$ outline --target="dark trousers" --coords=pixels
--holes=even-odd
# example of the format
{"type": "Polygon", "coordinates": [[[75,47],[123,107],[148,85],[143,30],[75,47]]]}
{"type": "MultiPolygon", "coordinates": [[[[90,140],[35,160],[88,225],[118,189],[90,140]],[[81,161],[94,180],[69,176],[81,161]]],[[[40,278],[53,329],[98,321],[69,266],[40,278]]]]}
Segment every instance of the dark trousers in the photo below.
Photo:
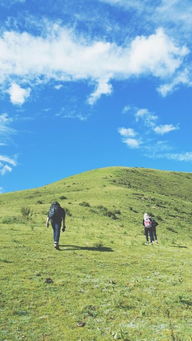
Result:
{"type": "Polygon", "coordinates": [[[156,240],[157,240],[157,238],[156,227],[154,226],[152,227],[153,233],[153,239],[156,240]]]}
{"type": "Polygon", "coordinates": [[[59,243],[60,233],[61,227],[61,223],[55,222],[51,222],[53,230],[53,237],[54,243],[58,243],[57,244],[59,243]]]}
{"type": "Polygon", "coordinates": [[[149,241],[149,237],[150,237],[150,241],[151,243],[154,239],[153,236],[153,232],[152,227],[148,228],[145,227],[144,229],[144,233],[146,237],[146,241],[148,242],[149,241]]]}

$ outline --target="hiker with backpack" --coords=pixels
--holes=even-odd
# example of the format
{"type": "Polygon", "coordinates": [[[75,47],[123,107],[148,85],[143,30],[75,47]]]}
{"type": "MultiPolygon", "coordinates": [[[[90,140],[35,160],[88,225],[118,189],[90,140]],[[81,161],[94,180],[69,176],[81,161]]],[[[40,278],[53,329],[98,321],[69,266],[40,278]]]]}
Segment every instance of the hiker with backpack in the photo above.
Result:
{"type": "Polygon", "coordinates": [[[146,237],[146,241],[145,245],[148,245],[149,243],[149,236],[150,238],[150,244],[154,243],[153,242],[153,236],[152,223],[152,219],[148,213],[144,213],[143,219],[144,233],[146,237]]]}
{"type": "Polygon", "coordinates": [[[148,213],[144,213],[143,222],[144,229],[144,233],[146,237],[146,243],[144,244],[148,245],[149,243],[149,236],[150,238],[150,244],[153,244],[154,242],[158,243],[157,238],[156,227],[158,224],[148,213]]]}
{"type": "Polygon", "coordinates": [[[51,222],[53,233],[54,247],[57,249],[59,249],[59,244],[61,225],[62,227],[62,231],[64,232],[66,228],[65,223],[65,211],[60,205],[58,202],[53,202],[49,210],[46,222],[46,226],[49,227],[49,222],[51,222]]]}

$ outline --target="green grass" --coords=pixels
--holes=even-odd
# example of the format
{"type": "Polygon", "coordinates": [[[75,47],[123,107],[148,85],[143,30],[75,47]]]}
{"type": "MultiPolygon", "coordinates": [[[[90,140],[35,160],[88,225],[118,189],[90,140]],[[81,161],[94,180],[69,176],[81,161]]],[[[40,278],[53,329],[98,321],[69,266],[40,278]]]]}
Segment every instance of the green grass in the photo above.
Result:
{"type": "Polygon", "coordinates": [[[117,340],[132,341],[192,341],[192,291],[191,287],[192,243],[192,174],[160,171],[135,168],[114,167],[96,170],[80,174],[37,189],[5,194],[0,195],[0,225],[1,237],[0,262],[1,272],[0,315],[1,322],[0,340],[58,341],[62,340],[71,341],[117,340]],[[61,249],[57,252],[52,245],[52,230],[45,227],[46,214],[52,200],[58,200],[68,213],[66,219],[67,231],[61,235],[61,249]],[[143,212],[151,212],[159,223],[158,229],[159,245],[145,246],[142,223],[143,212]]]}

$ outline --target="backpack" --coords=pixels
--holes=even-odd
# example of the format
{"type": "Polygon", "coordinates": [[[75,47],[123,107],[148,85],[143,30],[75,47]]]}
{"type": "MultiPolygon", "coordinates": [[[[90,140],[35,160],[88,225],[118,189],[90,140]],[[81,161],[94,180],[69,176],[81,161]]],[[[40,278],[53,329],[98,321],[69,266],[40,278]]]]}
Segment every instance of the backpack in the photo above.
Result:
{"type": "Polygon", "coordinates": [[[62,209],[58,203],[55,203],[51,205],[48,215],[49,219],[61,218],[63,214],[63,210],[62,209]]]}
{"type": "Polygon", "coordinates": [[[154,227],[158,226],[158,224],[154,219],[152,222],[152,226],[154,227]]]}
{"type": "Polygon", "coordinates": [[[144,220],[144,224],[145,228],[151,228],[152,226],[152,220],[149,218],[148,218],[144,220]]]}

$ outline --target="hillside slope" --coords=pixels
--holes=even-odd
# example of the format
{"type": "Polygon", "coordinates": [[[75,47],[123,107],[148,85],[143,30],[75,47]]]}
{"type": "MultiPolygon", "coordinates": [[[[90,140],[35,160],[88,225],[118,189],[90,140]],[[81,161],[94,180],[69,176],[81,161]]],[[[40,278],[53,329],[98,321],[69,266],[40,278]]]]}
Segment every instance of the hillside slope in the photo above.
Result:
{"type": "Polygon", "coordinates": [[[29,206],[33,213],[33,221],[38,224],[43,222],[51,202],[56,199],[66,208],[73,218],[77,216],[80,220],[83,217],[91,220],[104,215],[105,210],[111,211],[120,210],[121,214],[117,217],[118,222],[125,223],[130,222],[129,230],[133,227],[135,231],[135,226],[141,223],[144,212],[148,212],[155,216],[163,226],[175,228],[177,232],[188,231],[191,239],[192,201],[192,173],[169,172],[147,169],[116,167],[107,168],[90,171],[64,179],[54,183],[37,189],[4,194],[0,195],[1,209],[1,221],[19,219],[21,207],[29,206]],[[11,215],[9,207],[11,203],[11,215]]]}
{"type": "Polygon", "coordinates": [[[117,340],[145,341],[190,340],[192,325],[191,313],[192,300],[191,296],[192,234],[191,224],[192,216],[192,174],[123,167],[112,167],[85,172],[36,189],[4,194],[0,195],[0,226],[2,246],[0,250],[1,282],[1,324],[0,339],[5,340],[55,341],[60,340],[91,340],[117,340]],[[61,237],[61,251],[56,251],[52,246],[52,231],[45,228],[45,220],[50,203],[57,199],[67,211],[67,230],[61,237]],[[159,223],[158,231],[159,245],[145,246],[142,224],[143,212],[150,212],[159,223]]]}

